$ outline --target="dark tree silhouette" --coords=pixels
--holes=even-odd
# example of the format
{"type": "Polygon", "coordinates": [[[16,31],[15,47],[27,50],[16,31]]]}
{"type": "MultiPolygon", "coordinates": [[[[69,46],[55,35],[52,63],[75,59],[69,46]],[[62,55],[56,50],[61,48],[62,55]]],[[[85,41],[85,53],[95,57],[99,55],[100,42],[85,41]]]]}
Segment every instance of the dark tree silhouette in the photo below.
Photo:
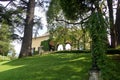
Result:
{"type": "Polygon", "coordinates": [[[29,56],[31,55],[31,51],[32,37],[33,24],[34,12],[35,4],[35,0],[29,0],[27,7],[26,19],[25,22],[26,20],[24,31],[24,35],[22,43],[22,45],[20,53],[19,58],[29,56]]]}

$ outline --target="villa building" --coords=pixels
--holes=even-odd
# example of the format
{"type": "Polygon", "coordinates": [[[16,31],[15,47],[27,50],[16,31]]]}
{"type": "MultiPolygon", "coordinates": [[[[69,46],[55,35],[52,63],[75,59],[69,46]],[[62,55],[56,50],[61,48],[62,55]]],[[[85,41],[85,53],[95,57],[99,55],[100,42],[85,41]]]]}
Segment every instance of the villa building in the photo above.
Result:
{"type": "Polygon", "coordinates": [[[37,37],[32,39],[32,50],[37,51],[39,50],[40,46],[42,41],[50,39],[49,38],[49,33],[46,33],[42,35],[43,36],[37,37]]]}

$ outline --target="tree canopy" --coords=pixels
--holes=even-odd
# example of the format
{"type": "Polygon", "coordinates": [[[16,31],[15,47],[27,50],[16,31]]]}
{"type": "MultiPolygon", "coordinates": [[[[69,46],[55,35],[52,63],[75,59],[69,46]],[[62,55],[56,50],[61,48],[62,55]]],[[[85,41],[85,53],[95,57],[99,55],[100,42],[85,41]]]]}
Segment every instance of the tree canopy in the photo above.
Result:
{"type": "Polygon", "coordinates": [[[1,25],[0,28],[0,54],[7,54],[7,53],[10,49],[10,44],[11,38],[10,37],[11,33],[8,25],[7,25],[5,20],[3,20],[1,25]]]}

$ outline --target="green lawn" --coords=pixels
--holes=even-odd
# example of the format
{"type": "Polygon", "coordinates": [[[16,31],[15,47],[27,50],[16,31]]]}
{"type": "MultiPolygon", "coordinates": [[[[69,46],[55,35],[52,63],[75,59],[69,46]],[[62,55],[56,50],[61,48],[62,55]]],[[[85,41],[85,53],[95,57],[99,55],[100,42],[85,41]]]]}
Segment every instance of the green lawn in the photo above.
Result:
{"type": "Polygon", "coordinates": [[[88,72],[90,65],[90,56],[87,55],[89,54],[47,54],[49,55],[37,56],[21,59],[15,60],[8,62],[4,63],[0,63],[0,80],[87,80],[88,78],[88,72]]]}
{"type": "MultiPolygon", "coordinates": [[[[60,54],[49,54],[40,56],[36,56],[25,58],[14,60],[12,61],[0,62],[0,80],[88,80],[88,76],[89,76],[88,72],[91,66],[91,58],[89,53],[83,54],[64,54],[66,53],[62,54],[58,53],[60,54]]],[[[110,79],[113,80],[115,79],[110,79]]]]}

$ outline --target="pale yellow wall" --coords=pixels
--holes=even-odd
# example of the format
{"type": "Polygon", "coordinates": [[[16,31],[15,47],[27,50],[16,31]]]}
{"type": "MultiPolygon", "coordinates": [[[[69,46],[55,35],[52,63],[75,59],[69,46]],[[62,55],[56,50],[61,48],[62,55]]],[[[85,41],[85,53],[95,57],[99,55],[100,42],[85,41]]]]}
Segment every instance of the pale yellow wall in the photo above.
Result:
{"type": "Polygon", "coordinates": [[[41,44],[41,41],[48,40],[49,38],[48,34],[47,36],[43,36],[35,38],[32,39],[32,48],[36,48],[35,49],[36,52],[38,50],[38,46],[39,48],[41,44]]]}

